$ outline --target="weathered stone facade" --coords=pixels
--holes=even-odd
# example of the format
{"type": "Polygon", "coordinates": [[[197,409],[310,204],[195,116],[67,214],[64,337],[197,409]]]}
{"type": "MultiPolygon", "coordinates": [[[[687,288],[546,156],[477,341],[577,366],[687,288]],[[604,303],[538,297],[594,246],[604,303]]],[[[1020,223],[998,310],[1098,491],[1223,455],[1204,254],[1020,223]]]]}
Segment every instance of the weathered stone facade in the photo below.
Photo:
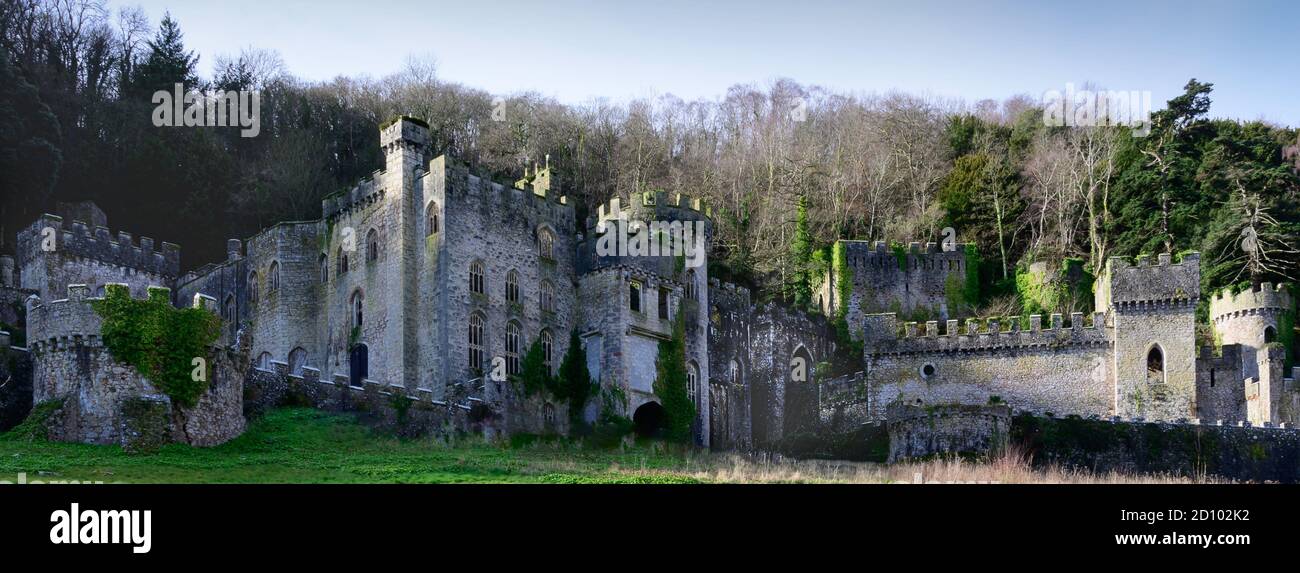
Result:
{"type": "Polygon", "coordinates": [[[889,408],[887,425],[890,441],[890,451],[888,461],[892,462],[934,455],[948,454],[986,456],[1002,451],[1007,445],[1011,427],[1011,409],[1004,405],[954,405],[921,407],[898,403],[889,408]]]}
{"type": "MultiPolygon", "coordinates": [[[[101,336],[102,319],[94,309],[87,285],[69,285],[68,298],[46,302],[35,296],[28,300],[27,314],[30,334],[40,337],[29,342],[32,359],[32,401],[37,404],[61,400],[63,405],[51,429],[51,438],[90,443],[128,443],[133,422],[125,412],[127,404],[139,398],[149,398],[163,405],[166,426],[157,429],[175,441],[202,446],[222,443],[241,434],[245,424],[242,414],[244,360],[238,350],[214,347],[207,358],[212,372],[208,388],[193,407],[186,408],[174,403],[134,368],[117,361],[103,344],[101,336]]],[[[170,291],[160,287],[152,287],[150,295],[170,300],[170,291]]]]}
{"type": "Polygon", "coordinates": [[[816,294],[818,307],[828,316],[836,316],[842,310],[854,338],[861,334],[865,315],[889,312],[908,315],[921,314],[945,320],[958,309],[949,309],[949,292],[960,292],[965,284],[968,268],[964,247],[946,251],[935,243],[911,243],[904,247],[896,246],[892,248],[883,241],[860,241],[840,240],[839,245],[844,251],[844,262],[851,284],[848,300],[841,300],[837,274],[833,269],[824,276],[816,294]]]}

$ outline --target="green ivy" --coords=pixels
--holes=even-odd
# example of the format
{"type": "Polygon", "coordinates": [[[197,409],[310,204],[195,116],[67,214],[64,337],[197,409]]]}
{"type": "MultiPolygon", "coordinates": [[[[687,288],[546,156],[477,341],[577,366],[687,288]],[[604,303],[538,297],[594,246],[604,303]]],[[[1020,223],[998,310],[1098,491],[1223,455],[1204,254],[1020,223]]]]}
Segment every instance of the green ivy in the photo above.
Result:
{"type": "Polygon", "coordinates": [[[657,376],[653,386],[654,393],[661,399],[665,414],[665,436],[669,441],[687,442],[691,440],[691,427],[696,415],[695,405],[688,396],[685,348],[685,322],[679,310],[677,318],[673,322],[673,334],[669,340],[660,341],[658,347],[658,358],[656,364],[657,376]]]}
{"type": "Polygon", "coordinates": [[[215,314],[200,308],[176,308],[171,305],[165,289],[151,289],[146,300],[134,300],[125,286],[109,285],[104,299],[92,301],[93,308],[103,319],[101,335],[113,358],[136,369],[179,406],[192,407],[207,389],[211,371],[210,364],[201,380],[195,380],[193,359],[197,358],[208,359],[209,349],[220,335],[220,320],[215,314]]]}

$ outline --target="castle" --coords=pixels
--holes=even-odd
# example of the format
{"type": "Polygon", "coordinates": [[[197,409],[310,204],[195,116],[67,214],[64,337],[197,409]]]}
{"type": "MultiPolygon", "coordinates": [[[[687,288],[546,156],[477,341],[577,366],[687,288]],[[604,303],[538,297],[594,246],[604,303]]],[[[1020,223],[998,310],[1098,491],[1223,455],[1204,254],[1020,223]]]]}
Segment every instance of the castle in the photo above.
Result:
{"type": "Polygon", "coordinates": [[[1292,328],[1294,303],[1280,286],[1215,295],[1208,304],[1220,348],[1196,348],[1196,309],[1201,296],[1198,254],[1110,261],[1095,286],[1095,314],[1057,315],[959,321],[947,319],[970,271],[965,250],[916,245],[890,251],[883,242],[839,241],[842,262],[820,282],[815,313],[751,301],[749,290],[709,278],[706,252],[712,239],[711,210],[701,200],[652,192],[610,201],[582,222],[545,164],[508,186],[480,177],[445,156],[431,157],[427,125],[401,117],[380,128],[385,167],[347,191],[323,199],[321,219],[279,223],[244,241],[229,240],[226,261],[181,273],[179,246],[109,231],[104,214],[91,204],[64,205],[62,215],[45,214],[19,233],[17,261],[0,257],[0,301],[22,301],[3,322],[26,326],[26,347],[0,335],[0,344],[30,361],[30,384],[25,405],[63,399],[59,438],[96,443],[122,442],[141,431],[134,415],[142,399],[163,410],[171,439],[204,446],[241,434],[250,403],[292,390],[322,408],[408,411],[394,397],[414,403],[421,424],[495,433],[566,431],[565,403],[544,394],[529,394],[491,374],[497,364],[515,376],[532,344],[539,343],[545,367],[555,373],[575,332],[600,393],[581,412],[591,422],[609,407],[649,431],[665,416],[655,385],[660,343],[673,337],[675,319],[681,317],[689,396],[696,406],[695,443],[716,449],[764,449],[802,430],[880,423],[901,406],[990,405],[1033,413],[1170,420],[1201,419],[1267,425],[1294,422],[1300,403],[1278,334],[1292,328]],[[174,404],[135,369],[114,360],[101,339],[102,323],[90,304],[115,288],[219,314],[223,332],[208,354],[215,366],[209,389],[194,407],[174,404]],[[670,254],[611,253],[598,247],[612,226],[635,221],[687,222],[704,228],[697,265],[670,254]],[[798,375],[790,366],[797,363],[819,373],[819,365],[845,357],[844,344],[827,316],[842,316],[862,350],[843,376],[798,375]],[[936,319],[919,323],[899,320],[920,310],[936,319]]]}

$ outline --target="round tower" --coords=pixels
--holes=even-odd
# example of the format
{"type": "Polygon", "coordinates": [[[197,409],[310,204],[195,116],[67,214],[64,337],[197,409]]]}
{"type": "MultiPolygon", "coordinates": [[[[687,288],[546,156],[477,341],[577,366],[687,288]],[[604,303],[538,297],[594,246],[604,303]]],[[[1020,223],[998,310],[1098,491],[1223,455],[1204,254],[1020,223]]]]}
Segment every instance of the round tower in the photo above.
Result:
{"type": "Polygon", "coordinates": [[[1281,317],[1293,308],[1293,302],[1286,285],[1275,285],[1263,282],[1259,290],[1250,289],[1234,294],[1229,289],[1219,293],[1210,300],[1209,315],[1219,341],[1223,344],[1238,344],[1242,346],[1243,377],[1259,377],[1257,358],[1258,351],[1268,344],[1278,340],[1281,317]]]}

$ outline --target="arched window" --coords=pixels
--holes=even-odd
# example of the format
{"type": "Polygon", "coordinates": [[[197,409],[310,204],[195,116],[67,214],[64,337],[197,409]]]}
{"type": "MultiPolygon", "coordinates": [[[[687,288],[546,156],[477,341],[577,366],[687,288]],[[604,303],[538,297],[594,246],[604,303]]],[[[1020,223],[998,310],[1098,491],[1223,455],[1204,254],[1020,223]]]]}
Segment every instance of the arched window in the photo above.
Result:
{"type": "Polygon", "coordinates": [[[1165,382],[1165,369],[1163,353],[1159,345],[1153,345],[1149,351],[1147,357],[1147,377],[1148,383],[1158,384],[1165,382]]]}
{"type": "Polygon", "coordinates": [[[520,365],[521,331],[519,324],[515,321],[511,321],[507,323],[506,334],[506,363],[508,375],[517,375],[520,370],[520,365]]]}
{"type": "Polygon", "coordinates": [[[355,328],[360,328],[363,324],[363,299],[364,299],[362,291],[356,289],[351,298],[350,306],[352,310],[352,326],[355,328]]]}
{"type": "Polygon", "coordinates": [[[474,294],[485,294],[485,279],[484,266],[481,261],[475,261],[471,263],[469,271],[470,275],[470,291],[474,294]]]}
{"type": "Polygon", "coordinates": [[[537,236],[537,243],[539,256],[545,259],[554,259],[554,237],[548,229],[544,228],[539,228],[537,236]]]}
{"type": "Polygon", "coordinates": [[[264,370],[270,370],[271,353],[267,352],[262,352],[259,356],[257,362],[257,368],[264,370]]]}
{"type": "Polygon", "coordinates": [[[540,306],[542,311],[547,312],[555,312],[555,296],[554,287],[550,281],[542,280],[540,287],[540,306]]]}
{"type": "Polygon", "coordinates": [[[729,374],[730,378],[730,382],[734,385],[741,385],[741,376],[740,367],[737,361],[733,360],[730,363],[730,370],[729,374]]]}
{"type": "Polygon", "coordinates": [[[699,391],[699,373],[698,366],[693,362],[687,363],[687,390],[688,396],[693,403],[697,403],[697,399],[699,391]]]}
{"type": "Polygon", "coordinates": [[[429,236],[439,232],[438,206],[436,202],[431,202],[426,209],[426,235],[429,236]]]}
{"type": "Polygon", "coordinates": [[[366,258],[367,262],[373,262],[378,260],[379,254],[379,240],[377,230],[371,228],[367,234],[367,253],[366,258]]]}
{"type": "Polygon", "coordinates": [[[295,347],[288,355],[288,361],[289,369],[291,374],[301,376],[305,367],[309,366],[307,358],[307,353],[302,347],[295,347]]]}
{"type": "Polygon", "coordinates": [[[634,281],[629,283],[629,300],[630,310],[637,312],[641,312],[641,284],[634,281]]]}
{"type": "Polygon", "coordinates": [[[1267,344],[1272,343],[1276,341],[1276,329],[1272,326],[1267,326],[1264,331],[1264,342],[1267,344]]]}
{"type": "Polygon", "coordinates": [[[270,266],[268,277],[268,291],[273,292],[277,291],[279,286],[279,267],[278,262],[273,261],[270,266]]]}
{"type": "Polygon", "coordinates": [[[554,424],[555,420],[555,408],[553,404],[548,402],[544,404],[543,411],[543,415],[544,421],[547,425],[554,424]]]}
{"type": "Polygon", "coordinates": [[[484,320],[481,314],[475,313],[470,316],[468,332],[469,366],[472,373],[481,373],[484,362],[485,343],[484,320]]]}
{"type": "Polygon", "coordinates": [[[319,264],[320,282],[324,284],[328,283],[329,274],[328,265],[328,256],[324,253],[322,253],[319,258],[319,264]]]}
{"type": "Polygon", "coordinates": [[[342,247],[338,247],[336,259],[337,261],[337,268],[336,275],[340,276],[348,272],[349,263],[347,254],[342,247]]]}
{"type": "Polygon", "coordinates": [[[689,300],[696,300],[696,275],[694,269],[687,270],[684,291],[685,298],[689,300]]]}
{"type": "Polygon", "coordinates": [[[553,357],[553,340],[549,330],[542,330],[540,334],[540,341],[542,352],[544,365],[548,373],[552,373],[553,357]]]}
{"type": "Polygon", "coordinates": [[[248,281],[249,299],[255,305],[258,301],[258,281],[256,272],[254,271],[249,273],[248,281]]]}
{"type": "Polygon", "coordinates": [[[222,315],[225,320],[233,320],[236,318],[235,313],[235,299],[233,294],[229,294],[225,299],[222,310],[222,315]]]}
{"type": "Polygon", "coordinates": [[[519,299],[519,275],[517,271],[513,269],[507,273],[506,282],[506,300],[510,303],[518,303],[519,299]]]}

